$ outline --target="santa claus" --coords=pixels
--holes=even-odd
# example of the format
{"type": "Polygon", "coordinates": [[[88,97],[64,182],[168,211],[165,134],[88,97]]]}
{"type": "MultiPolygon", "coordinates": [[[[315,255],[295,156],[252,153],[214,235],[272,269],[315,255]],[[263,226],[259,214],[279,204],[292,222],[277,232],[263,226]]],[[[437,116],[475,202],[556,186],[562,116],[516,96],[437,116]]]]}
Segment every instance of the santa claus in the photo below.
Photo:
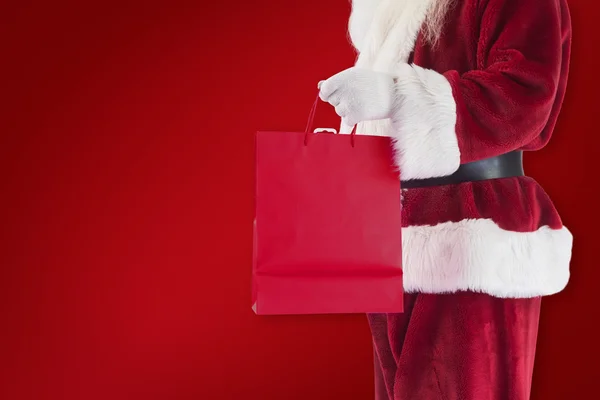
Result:
{"type": "Polygon", "coordinates": [[[391,136],[403,186],[403,232],[405,313],[368,316],[375,346],[376,399],[418,399],[470,400],[529,399],[541,298],[561,291],[568,282],[573,235],[564,227],[552,201],[537,182],[523,173],[522,153],[543,148],[549,141],[563,101],[569,67],[571,31],[569,11],[565,0],[353,0],[349,26],[350,39],[358,53],[357,64],[319,83],[321,99],[332,104],[342,119],[341,132],[348,133],[356,124],[358,134],[391,136]]]}

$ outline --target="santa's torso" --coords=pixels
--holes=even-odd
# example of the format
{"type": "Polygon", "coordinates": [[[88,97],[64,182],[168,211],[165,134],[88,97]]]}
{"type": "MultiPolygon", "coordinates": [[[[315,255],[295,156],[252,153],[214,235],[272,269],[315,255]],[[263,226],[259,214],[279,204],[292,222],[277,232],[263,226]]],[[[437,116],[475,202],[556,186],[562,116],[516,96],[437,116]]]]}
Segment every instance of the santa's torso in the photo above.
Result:
{"type": "MultiPolygon", "coordinates": [[[[404,271],[405,291],[410,292],[440,293],[468,290],[483,292],[500,297],[529,297],[552,294],[561,291],[568,282],[572,240],[570,232],[565,228],[550,198],[535,180],[525,176],[402,190],[402,199],[404,271]]],[[[405,30],[405,38],[396,38],[397,58],[379,55],[384,50],[371,52],[371,60],[358,59],[357,66],[394,72],[395,64],[406,62],[444,74],[448,71],[457,76],[475,70],[482,69],[482,29],[487,29],[482,6],[487,1],[457,0],[448,12],[442,35],[435,46],[430,45],[421,33],[405,30]]],[[[497,145],[486,147],[485,140],[470,142],[467,135],[458,139],[461,146],[461,163],[470,162],[515,150],[539,150],[549,141],[563,99],[568,67],[559,72],[558,86],[551,110],[546,117],[547,126],[538,134],[515,146],[508,138],[506,148],[497,145]]],[[[357,133],[370,134],[369,130],[386,129],[369,123],[361,123],[357,133]]],[[[488,29],[498,29],[497,33],[485,31],[486,35],[511,35],[491,23],[488,29]]],[[[424,16],[418,13],[414,17],[405,15],[416,26],[420,26],[424,16]]],[[[564,30],[570,29],[568,15],[563,12],[564,30]]],[[[527,35],[530,28],[524,27],[514,35],[527,35]]],[[[473,103],[478,107],[486,107],[486,100],[473,103]]],[[[518,79],[518,71],[505,71],[518,79]]],[[[511,18],[510,10],[505,10],[506,18],[511,18]]],[[[460,113],[456,125],[461,124],[460,113]]]]}

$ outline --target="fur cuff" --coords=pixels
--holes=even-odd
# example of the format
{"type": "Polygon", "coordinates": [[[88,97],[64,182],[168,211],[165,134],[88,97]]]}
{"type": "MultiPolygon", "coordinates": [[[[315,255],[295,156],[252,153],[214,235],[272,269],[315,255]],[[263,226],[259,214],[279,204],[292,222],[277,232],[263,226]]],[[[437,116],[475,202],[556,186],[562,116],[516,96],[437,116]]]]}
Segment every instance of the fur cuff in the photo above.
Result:
{"type": "Polygon", "coordinates": [[[475,219],[456,222],[448,222],[433,226],[413,226],[402,229],[404,286],[406,292],[437,293],[452,293],[458,291],[471,291],[487,293],[495,297],[506,298],[525,298],[555,294],[563,289],[568,282],[573,235],[565,228],[553,229],[545,226],[534,232],[515,232],[503,230],[490,219],[475,219]]]}
{"type": "Polygon", "coordinates": [[[399,168],[402,180],[423,179],[450,175],[456,171],[460,164],[460,152],[455,131],[456,119],[456,108],[451,85],[444,76],[434,71],[421,68],[415,65],[402,64],[395,74],[397,101],[394,113],[391,117],[396,164],[399,168]]]}

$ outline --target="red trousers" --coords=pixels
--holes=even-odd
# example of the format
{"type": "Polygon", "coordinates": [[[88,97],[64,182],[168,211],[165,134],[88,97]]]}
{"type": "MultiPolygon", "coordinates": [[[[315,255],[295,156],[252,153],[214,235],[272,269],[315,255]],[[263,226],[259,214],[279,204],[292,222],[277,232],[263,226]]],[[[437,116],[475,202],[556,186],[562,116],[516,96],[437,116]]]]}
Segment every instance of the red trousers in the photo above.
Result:
{"type": "Polygon", "coordinates": [[[452,294],[405,294],[405,312],[401,314],[373,314],[368,316],[374,343],[376,400],[529,400],[535,352],[541,299],[502,299],[479,293],[463,292],[452,294]]]}

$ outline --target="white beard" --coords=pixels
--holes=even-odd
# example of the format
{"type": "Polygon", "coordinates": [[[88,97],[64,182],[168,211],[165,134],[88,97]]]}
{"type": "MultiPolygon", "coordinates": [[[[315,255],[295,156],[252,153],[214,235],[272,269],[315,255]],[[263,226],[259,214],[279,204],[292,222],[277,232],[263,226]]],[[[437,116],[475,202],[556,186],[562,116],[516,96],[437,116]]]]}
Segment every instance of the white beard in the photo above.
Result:
{"type": "Polygon", "coordinates": [[[350,40],[359,53],[366,47],[366,41],[373,24],[385,24],[385,26],[380,26],[379,30],[392,30],[394,23],[399,22],[397,17],[407,9],[414,8],[418,13],[424,6],[426,10],[426,16],[423,22],[423,31],[425,38],[428,42],[435,43],[440,36],[444,21],[444,18],[453,0],[352,0],[352,9],[348,25],[348,29],[350,40]]]}
{"type": "Polygon", "coordinates": [[[357,50],[363,48],[363,42],[369,30],[369,28],[374,18],[376,10],[382,2],[384,0],[352,0],[352,10],[348,25],[348,31],[351,42],[357,50]]]}

